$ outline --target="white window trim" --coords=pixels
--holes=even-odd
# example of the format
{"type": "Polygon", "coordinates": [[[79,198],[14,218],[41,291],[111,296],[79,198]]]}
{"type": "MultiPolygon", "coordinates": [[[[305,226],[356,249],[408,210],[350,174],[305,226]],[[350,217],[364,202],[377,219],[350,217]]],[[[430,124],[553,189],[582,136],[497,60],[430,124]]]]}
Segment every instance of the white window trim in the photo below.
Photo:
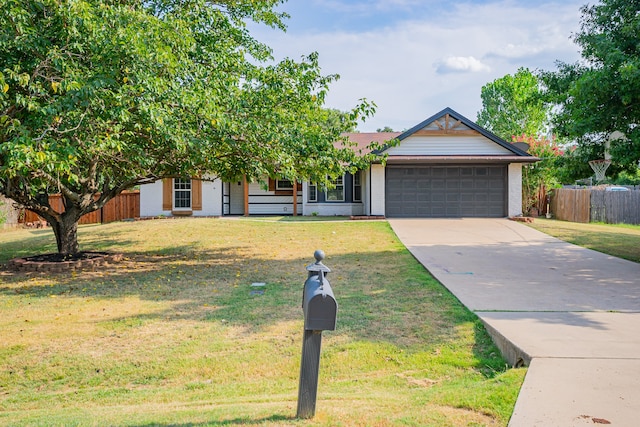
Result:
{"type": "Polygon", "coordinates": [[[361,171],[357,170],[355,174],[352,175],[352,202],[357,203],[361,203],[362,201],[362,182],[361,171]],[[360,187],[360,198],[356,200],[356,190],[355,192],[356,187],[360,187]],[[356,176],[358,181],[359,181],[357,186],[356,184],[356,176]]]}
{"type": "Polygon", "coordinates": [[[192,211],[193,203],[193,188],[191,179],[180,179],[183,181],[189,181],[189,189],[176,189],[176,179],[172,179],[172,209],[175,211],[192,211]],[[176,207],[176,191],[189,191],[189,207],[176,207]]]}
{"type": "Polygon", "coordinates": [[[317,203],[318,201],[318,191],[317,186],[318,185],[309,183],[307,186],[307,190],[308,194],[307,197],[307,201],[311,203],[317,203]],[[311,195],[313,195],[313,199],[312,200],[311,195]]]}
{"type": "Polygon", "coordinates": [[[276,179],[276,185],[275,187],[276,191],[290,191],[294,189],[294,186],[292,181],[283,179],[284,180],[276,179]],[[280,187],[280,183],[282,182],[286,182],[289,183],[290,186],[284,187],[280,187]]]}
{"type": "Polygon", "coordinates": [[[343,175],[332,182],[334,185],[334,189],[332,190],[325,190],[325,202],[330,203],[338,203],[345,202],[345,188],[344,184],[345,180],[344,177],[344,173],[343,175]],[[328,200],[328,191],[335,191],[338,187],[342,187],[342,198],[337,200],[328,200]],[[337,180],[341,179],[341,184],[337,184],[337,180]]]}

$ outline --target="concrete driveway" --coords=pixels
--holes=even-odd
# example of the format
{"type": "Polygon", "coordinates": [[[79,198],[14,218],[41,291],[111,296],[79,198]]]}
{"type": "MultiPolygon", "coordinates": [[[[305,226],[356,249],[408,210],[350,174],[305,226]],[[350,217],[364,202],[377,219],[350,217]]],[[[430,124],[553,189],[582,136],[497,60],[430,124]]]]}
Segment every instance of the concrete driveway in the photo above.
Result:
{"type": "Polygon", "coordinates": [[[527,364],[529,369],[509,426],[576,426],[601,424],[608,420],[612,425],[628,426],[637,425],[640,408],[640,265],[569,244],[507,219],[393,219],[388,221],[399,238],[420,262],[464,304],[481,318],[505,357],[512,365],[527,364]]]}

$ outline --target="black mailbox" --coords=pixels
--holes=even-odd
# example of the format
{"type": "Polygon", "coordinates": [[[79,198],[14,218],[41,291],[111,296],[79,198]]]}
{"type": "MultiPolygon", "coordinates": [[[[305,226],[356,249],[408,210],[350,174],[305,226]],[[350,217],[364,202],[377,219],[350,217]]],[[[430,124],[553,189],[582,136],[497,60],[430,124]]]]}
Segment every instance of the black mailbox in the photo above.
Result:
{"type": "Polygon", "coordinates": [[[306,281],[304,287],[302,308],[303,306],[305,329],[318,331],[325,330],[335,330],[336,326],[337,310],[337,304],[333,292],[329,283],[324,277],[323,272],[318,272],[318,274],[310,275],[306,281]]]}

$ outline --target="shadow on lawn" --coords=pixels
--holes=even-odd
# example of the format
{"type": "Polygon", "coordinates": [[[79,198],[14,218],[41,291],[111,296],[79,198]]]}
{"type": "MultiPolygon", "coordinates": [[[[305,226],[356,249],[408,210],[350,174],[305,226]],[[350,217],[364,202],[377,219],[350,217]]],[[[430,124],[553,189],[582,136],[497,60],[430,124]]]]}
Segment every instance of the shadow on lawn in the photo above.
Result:
{"type": "Polygon", "coordinates": [[[253,418],[238,418],[230,420],[205,422],[199,423],[180,423],[176,424],[172,423],[165,424],[161,423],[154,423],[137,425],[134,427],[149,427],[153,426],[164,427],[187,427],[210,426],[214,427],[219,426],[249,425],[260,425],[268,422],[272,422],[295,421],[297,418],[280,415],[273,415],[268,417],[252,419],[253,418]]]}
{"type": "MultiPolygon", "coordinates": [[[[14,242],[6,242],[2,243],[2,252],[0,252],[0,264],[7,262],[13,258],[26,257],[49,253],[56,253],[57,251],[55,236],[50,227],[42,229],[30,230],[28,236],[14,242]],[[34,248],[39,248],[35,252],[34,248]]],[[[91,248],[85,248],[88,250],[99,251],[120,252],[118,249],[123,246],[129,245],[134,242],[126,240],[119,240],[116,238],[104,238],[103,236],[98,244],[91,245],[91,248]]],[[[85,231],[93,227],[99,227],[100,225],[83,225],[81,230],[85,231]]],[[[85,250],[82,246],[80,250],[85,250]]]]}
{"type": "MultiPolygon", "coordinates": [[[[3,272],[0,294],[9,295],[19,294],[32,298],[96,298],[108,300],[131,296],[144,300],[167,302],[166,308],[150,313],[108,319],[111,323],[130,328],[156,321],[190,320],[239,327],[249,334],[258,333],[278,323],[302,319],[301,302],[303,283],[307,276],[305,266],[313,261],[312,252],[305,256],[282,261],[243,253],[243,246],[227,246],[203,250],[185,245],[129,256],[121,263],[96,272],[84,271],[73,274],[52,274],[46,275],[3,272]],[[253,292],[252,282],[267,282],[263,294],[253,292]],[[27,281],[26,277],[36,277],[38,281],[27,281]]],[[[496,357],[498,353],[477,317],[467,310],[410,255],[404,250],[399,251],[347,253],[328,258],[325,262],[333,271],[328,275],[338,302],[338,333],[373,342],[388,342],[401,348],[429,349],[445,345],[458,339],[458,327],[469,322],[474,324],[476,368],[489,378],[504,369],[504,363],[496,357]]]]}

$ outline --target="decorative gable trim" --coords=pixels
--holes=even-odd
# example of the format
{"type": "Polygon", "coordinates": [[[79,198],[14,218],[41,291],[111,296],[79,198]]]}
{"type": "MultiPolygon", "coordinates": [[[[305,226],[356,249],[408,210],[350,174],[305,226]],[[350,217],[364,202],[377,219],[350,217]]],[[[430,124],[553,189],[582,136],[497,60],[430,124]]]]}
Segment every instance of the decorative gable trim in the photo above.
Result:
{"type": "MultiPolygon", "coordinates": [[[[482,136],[504,148],[517,156],[532,157],[512,144],[502,139],[448,107],[439,112],[399,135],[396,140],[401,141],[411,136],[482,136]]],[[[383,152],[392,147],[386,146],[380,151],[383,152]]]]}
{"type": "Polygon", "coordinates": [[[462,120],[454,118],[448,112],[442,117],[435,120],[426,126],[413,133],[412,136],[441,136],[458,135],[473,136],[482,135],[476,130],[471,128],[463,123],[462,120]]]}

